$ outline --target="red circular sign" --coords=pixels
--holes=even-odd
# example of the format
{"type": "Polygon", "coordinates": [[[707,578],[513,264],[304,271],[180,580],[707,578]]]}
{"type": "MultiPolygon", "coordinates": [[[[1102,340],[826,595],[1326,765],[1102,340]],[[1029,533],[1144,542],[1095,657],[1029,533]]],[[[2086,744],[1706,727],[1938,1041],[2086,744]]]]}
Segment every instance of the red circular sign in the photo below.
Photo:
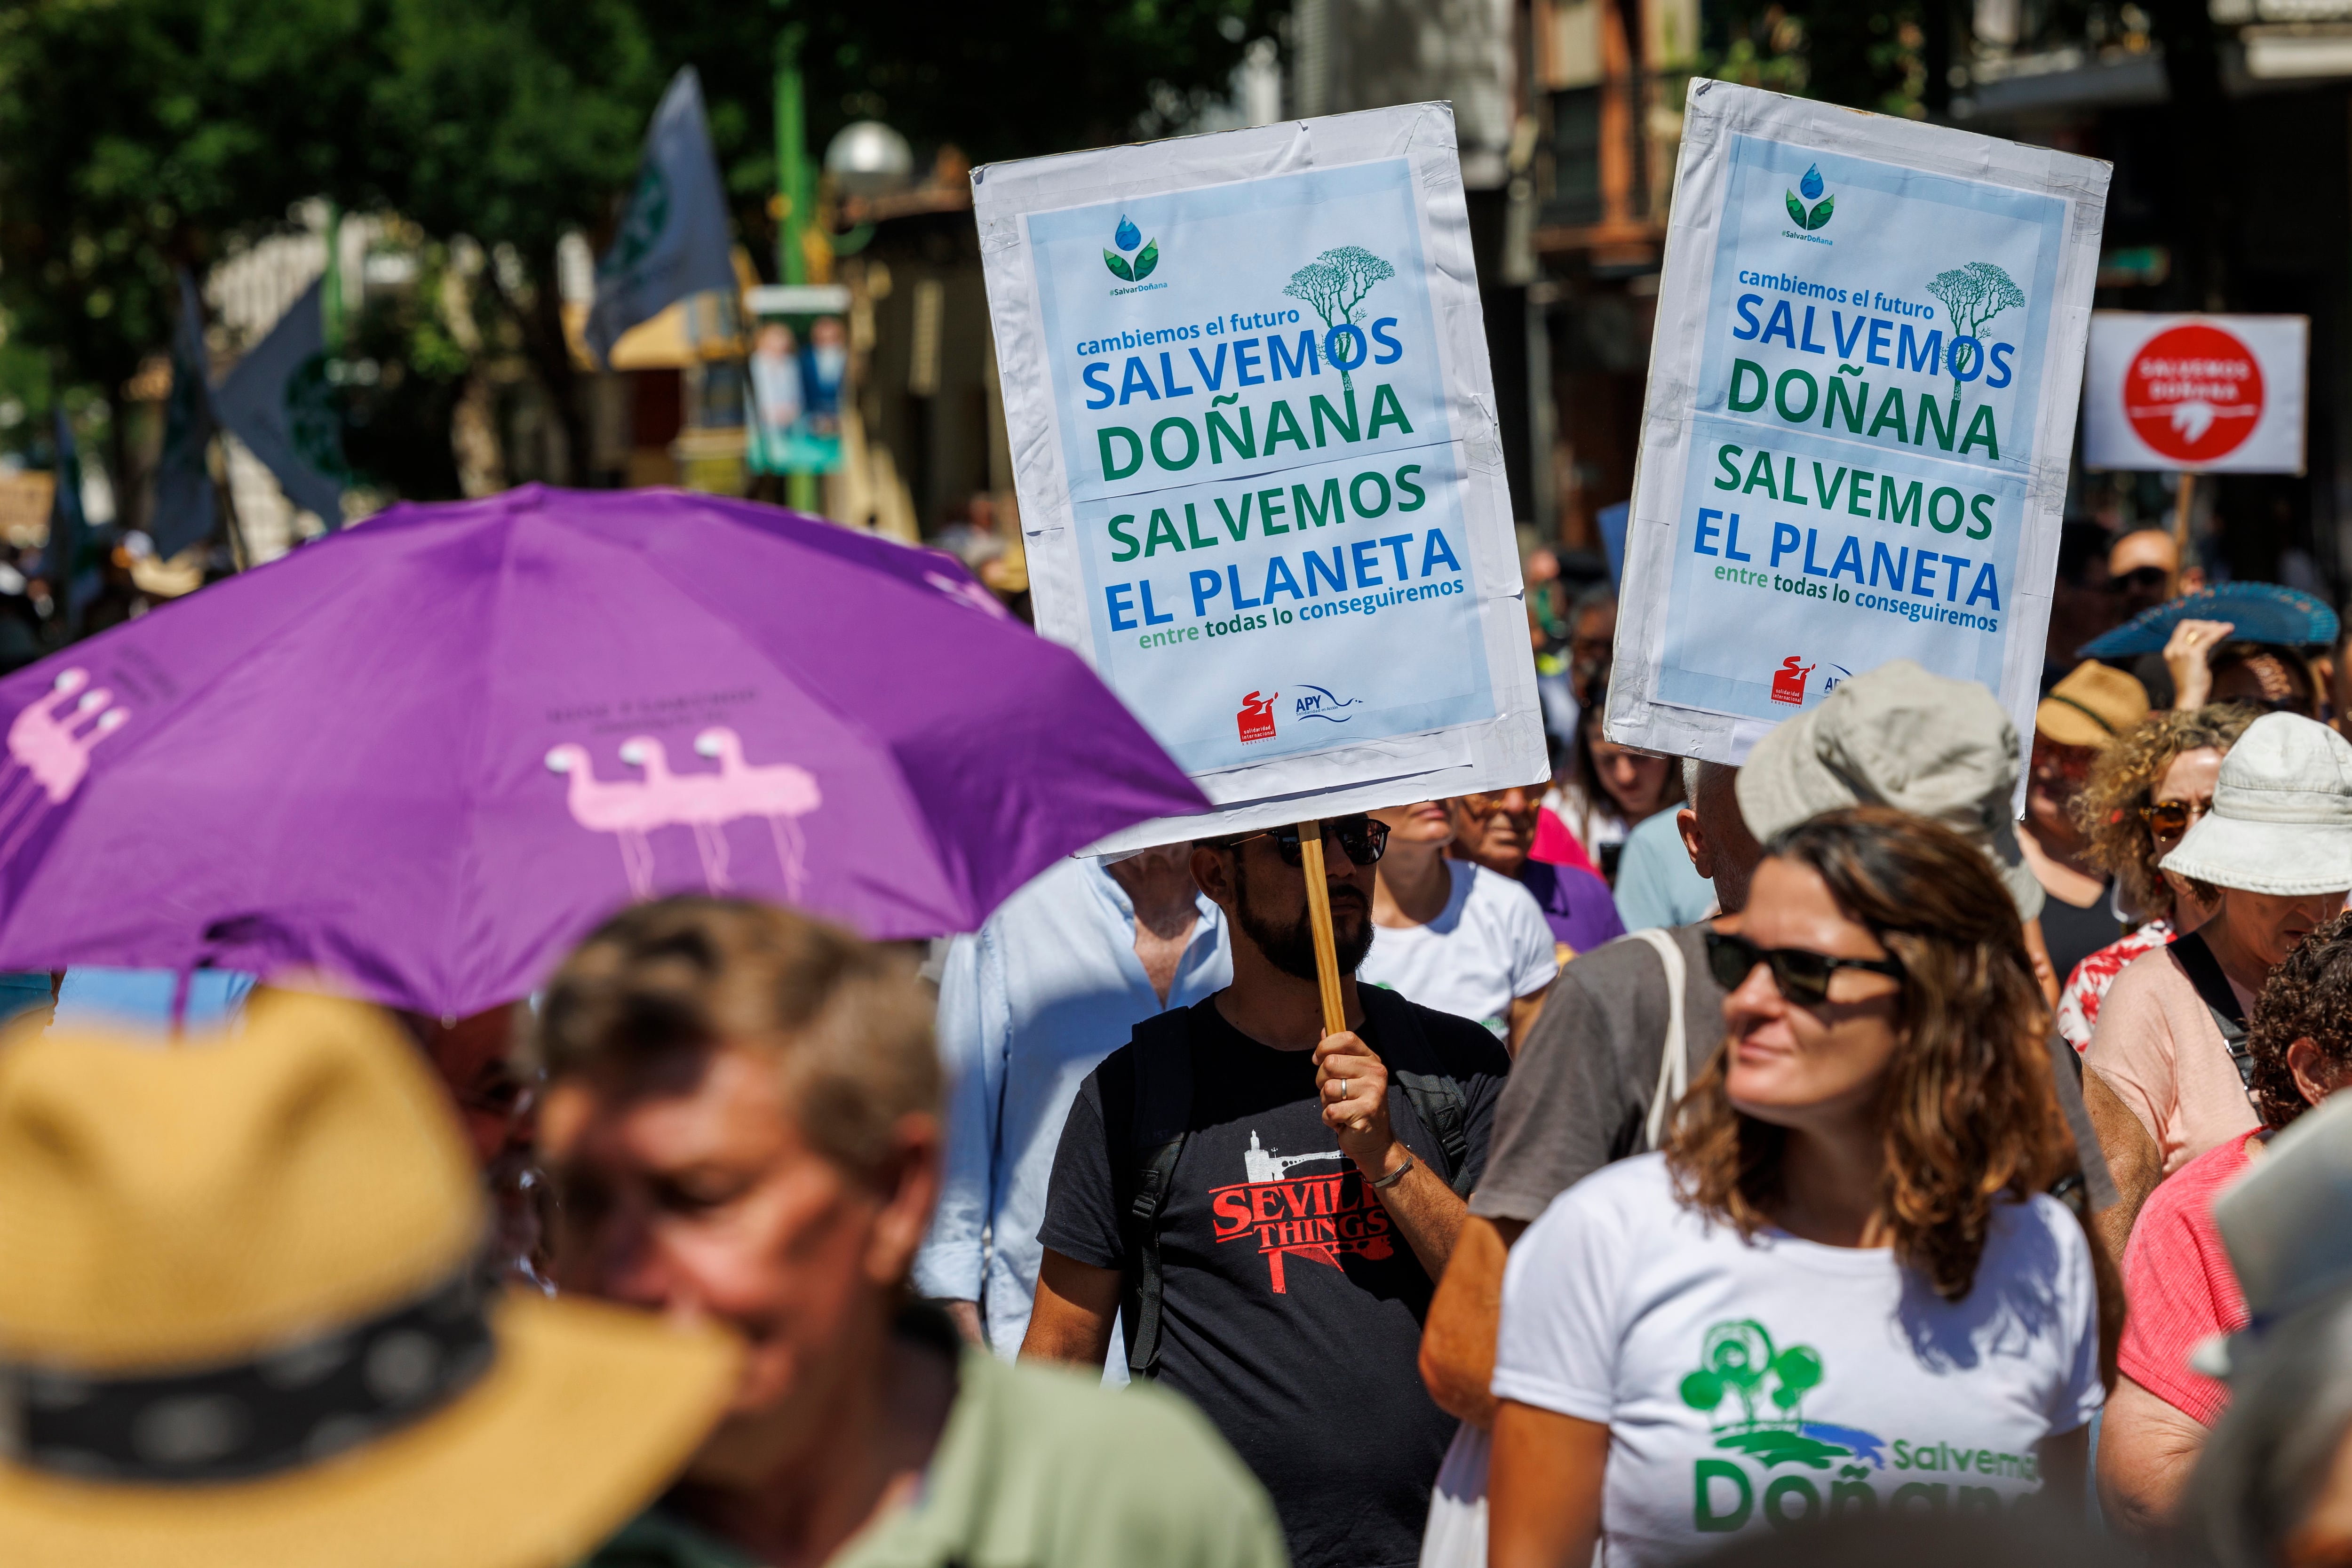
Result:
{"type": "Polygon", "coordinates": [[[2242,446],[2256,426],[2264,404],[2263,380],[2255,355],[2236,336],[2209,324],[2188,324],[2168,329],[2149,339],[2132,359],[2123,387],[2125,410],[2139,437],[2156,452],[2179,465],[2192,467],[2215,461],[2242,446]]]}

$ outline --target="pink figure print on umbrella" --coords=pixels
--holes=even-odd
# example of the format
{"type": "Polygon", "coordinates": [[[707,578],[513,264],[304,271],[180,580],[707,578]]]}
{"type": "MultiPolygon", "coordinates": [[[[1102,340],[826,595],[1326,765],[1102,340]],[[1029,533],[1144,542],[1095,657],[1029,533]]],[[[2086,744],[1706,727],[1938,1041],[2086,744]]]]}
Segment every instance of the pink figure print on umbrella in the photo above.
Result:
{"type": "Polygon", "coordinates": [[[10,723],[5,742],[10,762],[0,770],[0,824],[7,825],[0,841],[0,860],[13,853],[47,814],[40,802],[45,795],[48,807],[59,806],[73,795],[88,773],[89,750],[130,720],[129,710],[111,706],[112,693],[104,688],[83,691],[89,679],[86,670],[71,667],[58,675],[51,696],[27,704],[10,723]]]}
{"type": "Polygon", "coordinates": [[[602,780],[595,777],[589,754],[583,746],[567,742],[551,750],[545,760],[550,771],[568,776],[566,805],[573,820],[585,830],[615,834],[632,896],[640,901],[653,897],[654,858],[648,837],[651,829],[664,823],[656,798],[644,781],[625,779],[602,780]]]}
{"type": "Polygon", "coordinates": [[[656,857],[651,836],[658,827],[685,826],[693,831],[706,889],[714,895],[732,889],[726,825],[737,819],[759,816],[769,825],[788,900],[799,898],[804,876],[803,843],[795,819],[817,810],[824,797],[810,772],[788,763],[752,765],[744,760],[740,737],[724,727],[704,731],[696,740],[696,752],[720,762],[718,773],[675,773],[669,767],[666,746],[653,736],[631,736],[617,749],[621,762],[643,770],[643,779],[597,779],[585,747],[568,742],[551,750],[546,762],[551,771],[569,775],[566,807],[583,828],[616,835],[631,894],[641,900],[654,895],[656,857]]]}
{"type": "Polygon", "coordinates": [[[796,819],[817,810],[824,799],[814,774],[793,763],[751,764],[744,758],[742,740],[732,729],[720,726],[703,731],[694,741],[697,753],[719,760],[717,800],[730,816],[760,816],[768,821],[790,900],[798,899],[803,874],[803,842],[796,819]]]}

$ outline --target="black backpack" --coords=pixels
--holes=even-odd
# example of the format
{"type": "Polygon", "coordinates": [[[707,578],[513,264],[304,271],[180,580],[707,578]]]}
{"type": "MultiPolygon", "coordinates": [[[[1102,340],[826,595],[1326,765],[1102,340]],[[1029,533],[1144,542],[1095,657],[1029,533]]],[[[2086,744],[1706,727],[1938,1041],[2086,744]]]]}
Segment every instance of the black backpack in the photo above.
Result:
{"type": "MultiPolygon", "coordinates": [[[[1137,1026],[1129,1047],[1135,1079],[1130,1187],[1125,1223],[1129,1256],[1135,1260],[1123,1304],[1134,1327],[1129,1356],[1130,1376],[1139,1381],[1157,1376],[1164,1290],[1160,1247],[1160,1222],[1189,1131],[1193,1072],[1189,1008],[1170,1010],[1137,1026]]],[[[1402,1093],[1423,1128],[1440,1147],[1433,1153],[1413,1150],[1453,1189],[1461,1194],[1467,1176],[1466,1098],[1457,1079],[1440,1071],[1411,1070],[1408,1067],[1434,1068],[1441,1064],[1412,1004],[1385,988],[1366,984],[1358,987],[1369,1028],[1380,1037],[1393,1091],[1402,1093]]]]}

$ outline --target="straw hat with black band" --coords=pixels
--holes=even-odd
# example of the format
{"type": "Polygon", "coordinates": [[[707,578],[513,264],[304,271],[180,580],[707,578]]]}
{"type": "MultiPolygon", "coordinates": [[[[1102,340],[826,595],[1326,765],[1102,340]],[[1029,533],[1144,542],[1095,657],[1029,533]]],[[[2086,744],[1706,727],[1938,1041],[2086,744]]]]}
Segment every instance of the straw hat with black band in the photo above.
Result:
{"type": "Polygon", "coordinates": [[[423,1065],[382,1015],[346,1002],[282,996],[257,1005],[241,1036],[167,1048],[100,1035],[0,1037],[0,1563],[26,1568],[552,1568],[576,1561],[643,1505],[690,1455],[733,1391],[735,1353],[717,1331],[685,1331],[615,1309],[487,1289],[479,1261],[485,1214],[479,1182],[446,1102],[423,1065]]]}
{"type": "Polygon", "coordinates": [[[2095,661],[2085,661],[2058,681],[2038,704],[2034,717],[2037,731],[2062,745],[2082,748],[2100,748],[2133,729],[2147,718],[2151,708],[2146,689],[2130,674],[2095,661]]]}

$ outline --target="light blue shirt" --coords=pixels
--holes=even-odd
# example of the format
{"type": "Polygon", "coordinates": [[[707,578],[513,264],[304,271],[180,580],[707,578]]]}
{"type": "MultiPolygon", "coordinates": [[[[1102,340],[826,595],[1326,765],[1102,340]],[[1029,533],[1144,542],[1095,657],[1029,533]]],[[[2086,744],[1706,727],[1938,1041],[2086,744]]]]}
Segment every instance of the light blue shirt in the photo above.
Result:
{"type": "MultiPolygon", "coordinates": [[[[57,996],[53,1028],[170,1031],[172,1005],[180,977],[173,970],[73,966],[67,970],[57,996]]],[[[191,973],[183,1026],[191,1033],[216,1029],[237,1019],[257,978],[252,973],[201,968],[191,973]]]]}
{"type": "MultiPolygon", "coordinates": [[[[945,1182],[938,1211],[914,1268],[915,1289],[924,1297],[979,1300],[991,1347],[1003,1359],[1014,1358],[1027,1330],[1042,1254],[1038,1240],[1053,1161],[1070,1107],[1084,1079],[1144,1020],[1168,1008],[1190,1006],[1231,984],[1231,959],[1218,907],[1196,893],[1200,916],[1163,1005],[1134,951],[1136,919],[1126,891],[1093,860],[1068,860],[1040,875],[1000,908],[976,934],[953,941],[941,978],[936,1036],[950,1079],[945,1182]]],[[[1115,1337],[1112,1361],[1124,1366],[1115,1337]]]]}
{"type": "Polygon", "coordinates": [[[1682,926],[1707,917],[1717,910],[1717,895],[1712,882],[1697,875],[1681,838],[1677,824],[1679,809],[1670,807],[1645,819],[1629,832],[1620,859],[1614,894],[1619,913],[1627,932],[1652,928],[1682,926]]]}

